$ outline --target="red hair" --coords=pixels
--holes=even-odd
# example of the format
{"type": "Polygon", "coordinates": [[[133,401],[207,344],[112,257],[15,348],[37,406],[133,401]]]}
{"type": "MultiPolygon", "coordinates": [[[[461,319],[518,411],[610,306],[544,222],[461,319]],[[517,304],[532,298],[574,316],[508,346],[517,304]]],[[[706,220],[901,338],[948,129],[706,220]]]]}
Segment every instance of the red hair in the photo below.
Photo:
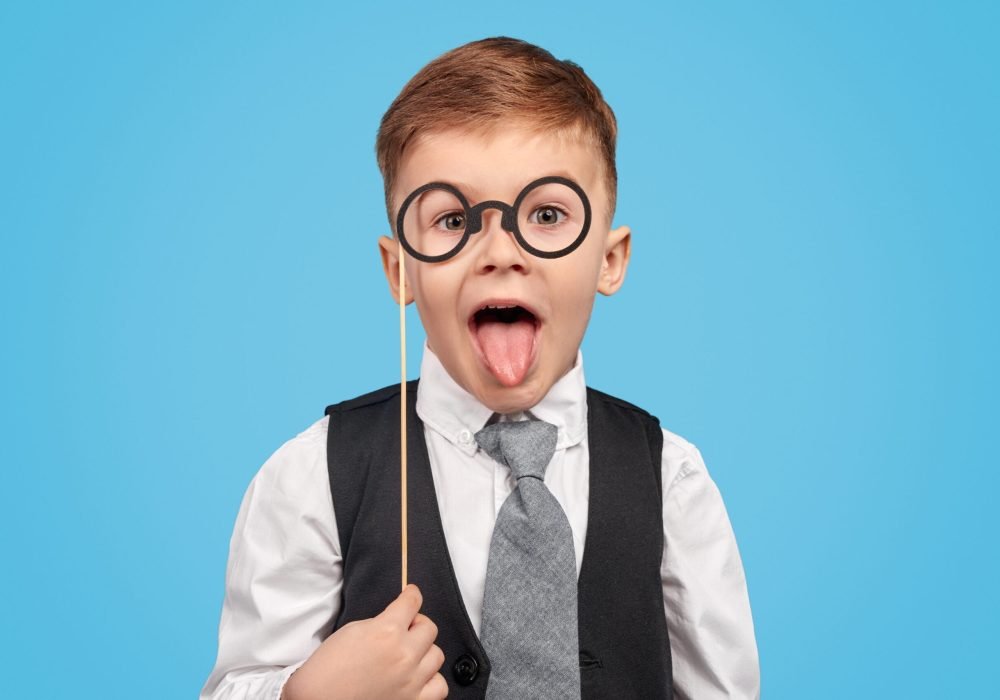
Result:
{"type": "Polygon", "coordinates": [[[406,85],[383,115],[376,139],[377,162],[383,177],[387,209],[391,221],[393,217],[392,192],[405,148],[423,135],[456,129],[487,132],[515,116],[518,123],[541,132],[576,133],[590,139],[599,152],[603,165],[610,217],[615,207],[617,180],[615,157],[617,126],[614,114],[597,87],[576,63],[557,59],[544,49],[517,39],[497,37],[472,42],[449,51],[424,66],[406,85]]]}

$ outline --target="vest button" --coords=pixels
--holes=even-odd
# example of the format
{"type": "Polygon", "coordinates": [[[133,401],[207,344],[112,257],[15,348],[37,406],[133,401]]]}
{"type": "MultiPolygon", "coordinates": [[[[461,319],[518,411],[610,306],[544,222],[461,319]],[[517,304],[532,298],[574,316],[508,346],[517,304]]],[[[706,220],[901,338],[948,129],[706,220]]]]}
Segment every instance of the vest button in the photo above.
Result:
{"type": "Polygon", "coordinates": [[[475,658],[469,654],[464,654],[457,659],[453,667],[453,675],[455,680],[459,685],[464,686],[470,685],[474,681],[478,674],[478,664],[475,658]]]}

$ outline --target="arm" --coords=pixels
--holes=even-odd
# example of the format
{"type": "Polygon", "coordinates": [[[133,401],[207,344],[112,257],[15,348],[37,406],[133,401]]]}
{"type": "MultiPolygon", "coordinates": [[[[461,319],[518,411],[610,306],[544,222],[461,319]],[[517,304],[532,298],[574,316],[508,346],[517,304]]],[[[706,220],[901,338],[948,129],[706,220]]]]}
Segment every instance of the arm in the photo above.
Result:
{"type": "Polygon", "coordinates": [[[201,700],[334,700],[347,696],[354,698],[444,698],[448,687],[439,672],[445,656],[433,642],[438,632],[433,622],[418,612],[423,600],[416,586],[410,586],[377,617],[350,623],[331,635],[339,608],[344,567],[330,493],[326,460],[326,418],[281,447],[256,475],[243,499],[231,542],[216,666],[201,692],[201,700]]]}
{"type": "Polygon", "coordinates": [[[339,538],[332,507],[326,461],[326,419],[322,419],[278,449],[254,477],[243,499],[231,538],[216,664],[200,694],[201,700],[257,699],[277,700],[288,678],[318,647],[329,636],[339,610],[342,569],[339,538]]]}
{"type": "Polygon", "coordinates": [[[735,698],[755,700],[760,696],[759,663],[744,571],[733,531],[719,491],[709,475],[698,449],[665,429],[662,468],[664,496],[663,500],[664,552],[661,570],[665,611],[670,635],[675,697],[685,699],[735,698]]]}

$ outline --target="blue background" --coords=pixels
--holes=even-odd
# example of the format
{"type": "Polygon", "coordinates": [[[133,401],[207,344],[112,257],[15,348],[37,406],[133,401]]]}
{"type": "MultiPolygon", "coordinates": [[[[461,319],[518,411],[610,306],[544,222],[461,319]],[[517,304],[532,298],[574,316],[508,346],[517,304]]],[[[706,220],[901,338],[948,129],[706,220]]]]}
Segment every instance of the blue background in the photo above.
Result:
{"type": "MultiPolygon", "coordinates": [[[[623,292],[599,301],[584,348],[589,383],[641,404],[700,447],[729,507],[749,579],[766,698],[983,698],[995,691],[998,609],[996,408],[998,335],[998,18],[993,3],[673,3],[668,5],[513,2],[496,5],[269,6],[263,3],[9,3],[0,12],[0,233],[0,345],[3,657],[5,697],[194,698],[213,665],[229,538],[243,490],[273,449],[320,417],[325,405],[397,379],[397,317],[378,264],[375,239],[387,230],[372,145],[379,117],[406,80],[429,59],[468,40],[501,33],[526,38],[585,66],[620,118],[618,221],[634,227],[634,260],[623,292]]],[[[410,357],[419,358],[418,318],[410,313],[410,357]]]]}

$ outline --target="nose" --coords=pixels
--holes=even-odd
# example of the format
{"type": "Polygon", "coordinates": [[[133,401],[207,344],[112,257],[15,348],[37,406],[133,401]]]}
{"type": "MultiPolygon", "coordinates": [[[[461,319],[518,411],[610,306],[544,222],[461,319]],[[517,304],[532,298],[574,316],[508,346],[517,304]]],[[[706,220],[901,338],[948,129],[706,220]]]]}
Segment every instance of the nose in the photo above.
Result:
{"type": "Polygon", "coordinates": [[[504,229],[502,225],[502,212],[493,208],[482,212],[482,229],[478,235],[482,237],[477,248],[477,267],[480,272],[487,272],[510,269],[517,271],[524,272],[528,271],[528,255],[517,242],[513,233],[504,229]]]}

